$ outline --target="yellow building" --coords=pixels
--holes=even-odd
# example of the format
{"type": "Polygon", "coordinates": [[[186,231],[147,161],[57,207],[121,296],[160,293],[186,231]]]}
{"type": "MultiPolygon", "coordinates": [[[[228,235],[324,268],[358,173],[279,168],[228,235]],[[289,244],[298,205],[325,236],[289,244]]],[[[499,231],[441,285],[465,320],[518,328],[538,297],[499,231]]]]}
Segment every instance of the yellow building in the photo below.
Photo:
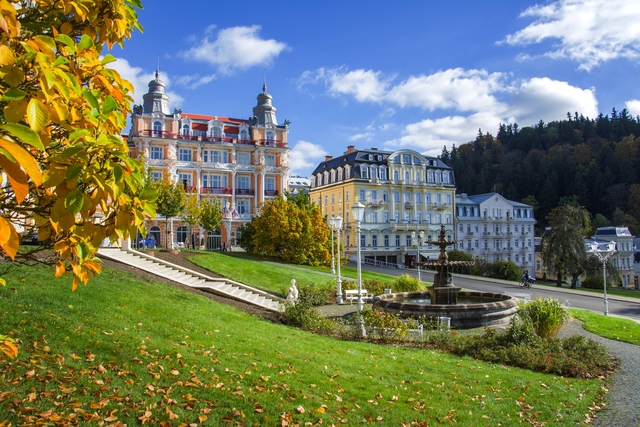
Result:
{"type": "MultiPolygon", "coordinates": [[[[160,180],[167,176],[171,181],[181,183],[188,192],[197,194],[200,199],[216,199],[221,202],[225,217],[220,228],[209,235],[207,245],[212,248],[217,248],[224,243],[235,245],[238,237],[237,228],[256,215],[261,205],[287,189],[289,172],[288,119],[280,126],[276,118],[276,109],[272,104],[272,97],[267,92],[265,84],[261,93],[257,97],[258,103],[253,109],[253,117],[245,120],[226,117],[184,113],[180,110],[169,111],[169,98],[164,92],[165,87],[156,71],[156,78],[149,83],[149,92],[143,96],[144,104],[133,108],[132,126],[128,140],[133,156],[142,154],[147,165],[153,168],[152,174],[153,180],[160,180]]],[[[197,239],[188,237],[188,228],[178,217],[173,225],[172,241],[177,245],[190,244],[197,239]]],[[[161,218],[148,224],[148,229],[160,245],[167,245],[166,221],[161,218]]],[[[196,230],[199,245],[203,230],[196,230]]]]}
{"type": "Polygon", "coordinates": [[[370,149],[357,150],[350,145],[343,155],[336,157],[329,156],[316,168],[311,177],[310,199],[320,205],[324,215],[343,218],[344,233],[341,238],[347,255],[355,256],[357,240],[351,210],[354,203],[361,202],[366,206],[364,219],[361,225],[361,244],[362,258],[368,263],[412,266],[419,254],[421,262],[438,259],[438,248],[428,242],[437,239],[441,224],[445,225],[448,240],[453,240],[455,233],[454,224],[455,182],[453,170],[437,158],[426,157],[412,150],[405,149],[392,152],[370,149]],[[420,241],[420,232],[424,233],[424,241],[420,241]]]}

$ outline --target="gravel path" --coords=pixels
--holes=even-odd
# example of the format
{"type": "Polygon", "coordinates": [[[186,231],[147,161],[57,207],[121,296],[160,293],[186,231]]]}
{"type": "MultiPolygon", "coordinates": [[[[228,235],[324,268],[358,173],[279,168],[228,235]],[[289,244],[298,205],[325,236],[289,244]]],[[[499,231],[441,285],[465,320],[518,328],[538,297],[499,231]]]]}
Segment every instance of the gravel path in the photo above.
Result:
{"type": "Polygon", "coordinates": [[[594,426],[609,427],[640,427],[640,347],[630,344],[607,339],[584,330],[581,323],[573,319],[560,330],[558,337],[565,337],[575,335],[582,335],[606,346],[612,355],[618,358],[618,370],[614,375],[606,398],[607,406],[601,411],[597,413],[597,417],[594,421],[594,426]]]}

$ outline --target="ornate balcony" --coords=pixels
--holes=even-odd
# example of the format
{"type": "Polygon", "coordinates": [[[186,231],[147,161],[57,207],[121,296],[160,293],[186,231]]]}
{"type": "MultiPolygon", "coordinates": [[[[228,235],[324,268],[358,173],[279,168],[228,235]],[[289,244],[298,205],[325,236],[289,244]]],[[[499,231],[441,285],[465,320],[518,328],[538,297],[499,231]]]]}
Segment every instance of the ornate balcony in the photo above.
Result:
{"type": "Polygon", "coordinates": [[[276,190],[264,190],[264,196],[271,197],[277,196],[278,195],[278,191],[276,190]]]}
{"type": "Polygon", "coordinates": [[[232,193],[232,188],[224,187],[201,187],[200,190],[200,194],[212,194],[231,195],[232,193]]]}
{"type": "Polygon", "coordinates": [[[254,189],[236,189],[235,192],[236,195],[243,195],[254,196],[255,192],[254,189]]]}
{"type": "Polygon", "coordinates": [[[143,130],[138,132],[138,136],[151,137],[159,138],[174,139],[177,135],[174,133],[169,131],[149,130],[143,130]]]}
{"type": "Polygon", "coordinates": [[[253,142],[257,145],[266,146],[268,147],[285,148],[287,147],[287,145],[284,141],[280,140],[264,139],[259,139],[254,141],[253,142]]]}

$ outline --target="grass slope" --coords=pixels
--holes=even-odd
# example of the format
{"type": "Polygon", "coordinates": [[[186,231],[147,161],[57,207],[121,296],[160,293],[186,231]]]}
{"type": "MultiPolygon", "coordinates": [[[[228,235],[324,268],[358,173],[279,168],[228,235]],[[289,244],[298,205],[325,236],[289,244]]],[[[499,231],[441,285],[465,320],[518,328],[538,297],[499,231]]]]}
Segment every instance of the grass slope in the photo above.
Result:
{"type": "Polygon", "coordinates": [[[79,423],[83,425],[178,425],[182,424],[283,425],[308,425],[355,424],[400,425],[417,421],[479,426],[551,423],[570,426],[585,421],[601,390],[601,382],[567,379],[423,350],[338,341],[262,320],[205,298],[163,284],[143,281],[119,271],[108,270],[72,294],[69,279],[52,279],[50,269],[36,266],[16,269],[4,277],[9,285],[0,289],[1,329],[21,341],[20,355],[14,360],[0,359],[0,421],[21,425],[79,423]]]}

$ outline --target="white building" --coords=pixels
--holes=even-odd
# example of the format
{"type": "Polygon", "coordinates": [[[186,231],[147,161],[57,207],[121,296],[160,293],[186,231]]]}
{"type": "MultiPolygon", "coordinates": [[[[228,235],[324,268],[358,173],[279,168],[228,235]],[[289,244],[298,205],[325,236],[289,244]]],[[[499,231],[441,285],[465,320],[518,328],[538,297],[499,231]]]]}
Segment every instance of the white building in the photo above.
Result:
{"type": "Polygon", "coordinates": [[[634,237],[626,227],[618,227],[613,226],[598,228],[591,241],[587,240],[586,245],[592,242],[601,243],[612,241],[616,242],[616,253],[612,256],[611,261],[620,274],[623,288],[635,288],[634,273],[634,237]]]}
{"type": "Polygon", "coordinates": [[[469,196],[464,193],[455,196],[457,222],[456,227],[458,244],[457,249],[489,262],[504,260],[513,262],[531,275],[535,275],[534,268],[534,226],[536,222],[532,206],[509,200],[497,193],[491,193],[469,196]]]}

